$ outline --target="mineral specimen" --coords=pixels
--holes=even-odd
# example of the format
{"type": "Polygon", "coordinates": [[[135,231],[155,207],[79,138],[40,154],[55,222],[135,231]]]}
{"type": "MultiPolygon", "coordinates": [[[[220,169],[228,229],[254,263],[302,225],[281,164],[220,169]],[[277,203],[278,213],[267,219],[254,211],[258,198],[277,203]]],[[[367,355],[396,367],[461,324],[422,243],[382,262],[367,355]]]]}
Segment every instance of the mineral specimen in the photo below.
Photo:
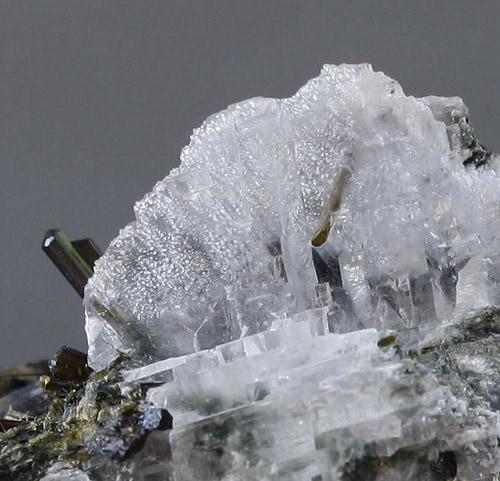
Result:
{"type": "MultiPolygon", "coordinates": [[[[366,65],[324,66],[323,71],[289,99],[250,99],[209,118],[194,134],[181,156],[181,165],[135,205],[136,221],[124,228],[95,265],[95,273],[86,286],[85,305],[90,365],[96,372],[64,402],[63,427],[55,438],[59,445],[43,448],[48,470],[43,481],[169,481],[494,481],[500,472],[500,206],[499,159],[478,142],[469,123],[467,109],[460,98],[406,97],[398,83],[366,65]],[[76,437],[68,426],[84,433],[76,437]]],[[[27,467],[30,455],[0,446],[0,457],[27,467]]],[[[27,432],[16,426],[5,434],[16,442],[27,432]]],[[[33,421],[30,430],[43,440],[40,425],[33,421]]]]}
{"type": "MultiPolygon", "coordinates": [[[[122,364],[118,362],[110,368],[90,375],[85,385],[80,380],[56,382],[50,388],[52,402],[46,416],[32,417],[16,428],[8,429],[0,438],[0,481],[36,481],[46,474],[44,481],[67,480],[79,481],[110,480],[131,481],[140,480],[143,471],[151,475],[159,470],[163,479],[169,479],[169,463],[162,462],[162,458],[169,459],[168,435],[165,430],[171,428],[171,415],[166,411],[143,403],[145,392],[142,385],[137,385],[127,391],[126,396],[120,393],[119,384],[122,378],[121,372],[122,364]]],[[[64,353],[61,357],[68,359],[64,353]]]]}
{"type": "Polygon", "coordinates": [[[497,159],[478,143],[468,123],[468,110],[459,98],[407,98],[396,82],[366,65],[325,66],[320,76],[310,81],[290,99],[278,100],[259,98],[241,102],[209,118],[193,135],[190,143],[181,154],[182,164],[134,206],[137,220],[122,231],[96,265],[96,273],[87,287],[86,304],[90,364],[99,370],[121,351],[136,358],[157,359],[194,353],[263,331],[273,330],[274,322],[324,306],[332,333],[364,328],[411,330],[421,339],[425,331],[451,319],[460,312],[497,304],[500,296],[495,275],[498,260],[496,240],[500,222],[497,159]]]}

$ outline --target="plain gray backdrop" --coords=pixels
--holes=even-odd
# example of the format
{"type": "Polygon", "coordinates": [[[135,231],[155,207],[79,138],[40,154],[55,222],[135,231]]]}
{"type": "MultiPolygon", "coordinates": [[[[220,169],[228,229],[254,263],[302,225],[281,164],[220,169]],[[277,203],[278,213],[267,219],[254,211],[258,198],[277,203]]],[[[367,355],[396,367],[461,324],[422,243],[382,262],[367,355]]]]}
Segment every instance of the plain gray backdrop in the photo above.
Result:
{"type": "Polygon", "coordinates": [[[85,348],[81,300],[40,251],[40,243],[46,228],[60,227],[73,239],[90,236],[103,248],[133,216],[132,204],[178,163],[180,149],[188,142],[190,134],[208,115],[244,98],[259,96],[288,97],[309,78],[317,74],[324,63],[368,62],[400,82],[407,93],[419,96],[430,94],[462,96],[470,107],[472,121],[485,145],[499,150],[498,123],[500,112],[498,89],[500,70],[500,1],[355,1],[277,0],[81,1],[0,0],[0,262],[0,367],[49,356],[62,344],[85,348]]]}

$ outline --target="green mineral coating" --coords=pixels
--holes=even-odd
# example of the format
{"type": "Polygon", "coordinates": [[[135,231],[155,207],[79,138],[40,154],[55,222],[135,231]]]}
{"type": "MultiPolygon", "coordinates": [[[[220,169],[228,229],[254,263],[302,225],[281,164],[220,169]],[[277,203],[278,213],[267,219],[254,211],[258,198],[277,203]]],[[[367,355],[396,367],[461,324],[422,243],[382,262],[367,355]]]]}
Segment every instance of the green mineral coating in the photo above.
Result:
{"type": "Polygon", "coordinates": [[[474,340],[496,334],[500,334],[500,308],[489,308],[480,312],[474,317],[462,322],[456,326],[450,326],[450,330],[454,330],[453,334],[451,338],[452,343],[462,342],[474,340]]]}
{"type": "Polygon", "coordinates": [[[36,480],[44,476],[48,467],[58,461],[64,460],[78,467],[85,469],[85,463],[91,459],[93,466],[97,466],[110,458],[119,459],[125,457],[129,448],[140,443],[147,434],[140,424],[143,411],[141,404],[145,396],[145,391],[138,387],[127,397],[123,397],[115,385],[121,380],[120,372],[121,360],[108,370],[91,374],[87,384],[51,393],[52,403],[46,415],[20,425],[0,434],[0,480],[16,481],[36,480]],[[112,449],[115,445],[119,446],[116,452],[112,449]]]}
{"type": "MultiPolygon", "coordinates": [[[[141,447],[147,433],[141,425],[141,419],[145,408],[144,401],[147,389],[139,385],[124,397],[116,385],[121,379],[120,372],[127,360],[120,359],[110,369],[91,374],[86,384],[75,384],[50,393],[52,404],[44,416],[27,421],[0,434],[0,480],[11,481],[37,480],[44,476],[48,467],[58,461],[65,461],[90,472],[112,459],[121,460],[141,447]]],[[[402,378],[416,368],[435,374],[440,383],[452,390],[456,390],[474,400],[478,415],[473,422],[479,422],[484,407],[491,402],[500,402],[489,390],[497,386],[483,381],[463,363],[459,362],[461,356],[472,354],[485,354],[492,373],[500,373],[500,309],[488,309],[457,324],[445,326],[441,335],[418,350],[400,354],[406,360],[404,369],[397,375],[402,378]],[[418,359],[420,366],[412,361],[418,359]]],[[[214,425],[201,425],[196,434],[189,462],[203,466],[210,466],[214,474],[221,478],[234,467],[231,453],[238,452],[250,466],[257,462],[256,441],[253,434],[254,422],[250,414],[237,422],[231,418],[222,419],[214,425]]],[[[378,479],[373,473],[387,472],[390,480],[391,469],[399,473],[411,467],[422,471],[422,478],[431,481],[452,481],[457,466],[453,453],[441,453],[436,460],[424,459],[419,452],[399,451],[389,458],[381,458],[369,453],[347,466],[341,481],[369,481],[378,479]]],[[[218,409],[223,401],[207,392],[205,397],[190,400],[200,410],[211,412],[218,409]]],[[[410,398],[426,389],[418,383],[409,386],[402,381],[393,387],[410,398]]],[[[382,344],[391,345],[392,339],[381,338],[382,344]]]]}
{"type": "Polygon", "coordinates": [[[375,481],[379,479],[406,479],[405,471],[408,477],[413,476],[419,473],[421,479],[428,481],[452,481],[456,479],[457,469],[457,465],[455,457],[452,452],[440,452],[436,460],[431,460],[427,459],[426,454],[418,451],[401,450],[389,457],[380,457],[367,455],[347,465],[341,479],[343,481],[375,481]],[[402,476],[404,477],[396,478],[393,476],[402,476]]]}
{"type": "Polygon", "coordinates": [[[209,473],[221,480],[233,468],[234,458],[232,453],[238,452],[241,457],[245,459],[248,466],[254,466],[258,463],[257,444],[253,431],[254,423],[251,414],[242,420],[236,420],[230,417],[212,424],[203,424],[196,431],[194,442],[191,452],[191,462],[200,466],[205,466],[209,473]]]}
{"type": "Polygon", "coordinates": [[[116,307],[112,308],[108,308],[102,304],[99,300],[92,298],[90,302],[94,311],[109,323],[109,325],[133,346],[137,354],[151,361],[161,356],[168,357],[171,353],[163,352],[162,347],[162,342],[150,331],[133,320],[124,312],[116,307]]]}

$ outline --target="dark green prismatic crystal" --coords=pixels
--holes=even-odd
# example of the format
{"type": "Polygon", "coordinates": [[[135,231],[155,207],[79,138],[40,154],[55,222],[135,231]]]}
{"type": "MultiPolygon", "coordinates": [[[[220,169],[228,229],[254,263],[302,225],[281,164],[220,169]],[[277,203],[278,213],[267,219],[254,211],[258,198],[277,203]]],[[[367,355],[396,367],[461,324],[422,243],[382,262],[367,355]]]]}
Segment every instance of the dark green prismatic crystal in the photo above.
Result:
{"type": "Polygon", "coordinates": [[[43,240],[42,249],[81,297],[83,298],[85,285],[93,273],[94,262],[101,256],[101,254],[95,243],[90,239],[85,239],[70,241],[62,231],[55,229],[47,231],[43,240]]]}

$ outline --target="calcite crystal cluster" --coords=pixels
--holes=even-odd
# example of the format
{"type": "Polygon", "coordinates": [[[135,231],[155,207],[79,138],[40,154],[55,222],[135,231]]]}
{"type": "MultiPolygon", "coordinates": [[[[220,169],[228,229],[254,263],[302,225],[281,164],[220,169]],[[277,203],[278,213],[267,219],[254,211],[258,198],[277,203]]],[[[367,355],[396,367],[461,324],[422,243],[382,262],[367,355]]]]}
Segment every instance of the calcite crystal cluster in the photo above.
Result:
{"type": "Polygon", "coordinates": [[[288,99],[256,98],[236,104],[204,121],[182,153],[180,166],[135,205],[136,221],[124,228],[95,266],[95,273],[86,286],[85,304],[90,366],[98,372],[120,364],[116,385],[122,400],[141,390],[140,412],[167,413],[172,417],[173,429],[152,433],[143,449],[120,467],[86,462],[54,465],[43,480],[203,481],[494,481],[500,471],[500,194],[499,159],[478,142],[469,123],[467,109],[460,98],[406,97],[398,83],[367,65],[326,65],[320,74],[288,99]]]}
{"type": "Polygon", "coordinates": [[[420,340],[426,330],[451,320],[457,313],[498,303],[500,296],[496,281],[497,249],[499,187],[497,171],[490,167],[496,159],[476,141],[468,122],[467,109],[459,98],[407,98],[397,83],[366,65],[356,66],[328,66],[288,100],[258,98],[239,103],[209,118],[193,135],[190,143],[182,152],[181,165],[135,205],[137,221],[124,228],[99,262],[85,294],[91,365],[100,370],[121,352],[143,359],[174,357],[199,352],[262,332],[275,332],[286,323],[324,315],[331,334],[367,328],[402,330],[420,340]]]}
{"type": "Polygon", "coordinates": [[[468,121],[468,111],[460,98],[406,97],[398,83],[366,65],[327,66],[292,97],[281,100],[258,98],[238,103],[206,120],[182,152],[181,165],[135,205],[136,221],[123,229],[96,265],[96,271],[85,291],[90,364],[100,370],[123,352],[137,363],[125,373],[122,390],[135,383],[159,384],[148,391],[147,402],[173,415],[171,466],[176,481],[248,480],[317,481],[361,479],[386,480],[491,479],[500,470],[497,321],[496,306],[500,304],[500,185],[496,158],[476,140],[468,121]]]}

